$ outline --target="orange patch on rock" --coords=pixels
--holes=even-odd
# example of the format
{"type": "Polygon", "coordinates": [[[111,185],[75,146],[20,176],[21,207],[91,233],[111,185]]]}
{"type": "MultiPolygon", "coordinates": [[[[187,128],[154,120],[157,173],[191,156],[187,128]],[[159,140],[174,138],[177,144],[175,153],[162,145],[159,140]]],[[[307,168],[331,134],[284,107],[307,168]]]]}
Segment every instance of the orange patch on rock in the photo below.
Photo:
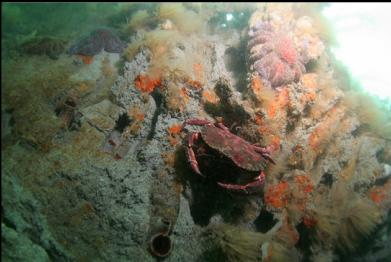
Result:
{"type": "Polygon", "coordinates": [[[251,85],[253,90],[255,94],[259,94],[261,91],[263,87],[263,85],[262,81],[259,76],[256,76],[252,78],[251,85]]]}
{"type": "Polygon", "coordinates": [[[85,65],[86,64],[91,64],[93,62],[94,56],[90,56],[80,55],[79,56],[85,65]]]}
{"type": "Polygon", "coordinates": [[[92,88],[93,87],[85,82],[82,82],[76,86],[75,89],[76,94],[83,94],[91,90],[92,88]]]}
{"type": "Polygon", "coordinates": [[[304,225],[308,228],[310,228],[314,227],[317,223],[318,222],[314,219],[307,216],[304,216],[303,221],[304,225]]]}
{"type": "Polygon", "coordinates": [[[201,89],[202,87],[202,85],[200,81],[194,80],[193,80],[189,78],[189,79],[186,80],[186,83],[191,87],[197,90],[201,89]]]}
{"type": "Polygon", "coordinates": [[[195,63],[197,64],[193,64],[194,75],[196,80],[201,82],[203,79],[203,67],[201,63],[195,63]]]}
{"type": "Polygon", "coordinates": [[[302,79],[303,85],[308,89],[314,90],[315,89],[318,87],[318,83],[317,74],[313,73],[307,73],[309,74],[304,74],[301,79],[302,79]]]}
{"type": "Polygon", "coordinates": [[[145,93],[151,93],[156,87],[161,86],[161,80],[160,78],[152,79],[148,76],[144,75],[138,75],[135,80],[135,84],[136,88],[145,93]]]}
{"type": "Polygon", "coordinates": [[[270,133],[270,131],[268,127],[265,123],[263,116],[257,114],[255,117],[255,123],[259,126],[258,131],[261,135],[265,136],[270,133]]]}
{"type": "Polygon", "coordinates": [[[270,185],[267,191],[266,191],[264,199],[265,199],[265,203],[274,207],[275,208],[281,208],[285,207],[288,203],[289,184],[288,183],[284,181],[285,182],[280,182],[279,184],[271,186],[270,185]]]}
{"type": "Polygon", "coordinates": [[[307,93],[301,98],[301,100],[303,103],[309,101],[314,101],[316,97],[316,90],[318,87],[318,83],[317,74],[311,73],[307,73],[309,74],[304,74],[301,79],[304,86],[307,90],[306,89],[307,93]]]}
{"type": "Polygon", "coordinates": [[[205,90],[202,94],[203,100],[209,103],[215,104],[219,102],[219,98],[218,97],[213,91],[205,90]]]}
{"type": "Polygon", "coordinates": [[[276,112],[282,109],[288,105],[289,99],[289,93],[287,88],[284,88],[279,92],[276,100],[271,102],[268,109],[268,115],[270,118],[274,118],[276,114],[276,112]]]}
{"type": "Polygon", "coordinates": [[[168,128],[168,139],[169,143],[173,146],[180,144],[180,134],[182,130],[182,125],[180,124],[174,124],[168,128]]]}
{"type": "Polygon", "coordinates": [[[387,184],[388,184],[388,187],[391,187],[391,183],[387,183],[385,186],[383,187],[376,187],[372,188],[369,192],[369,196],[371,200],[379,206],[380,205],[386,200],[389,198],[390,198],[389,189],[387,189],[387,184]]]}
{"type": "Polygon", "coordinates": [[[155,57],[159,57],[164,56],[168,49],[168,46],[163,44],[164,43],[160,42],[161,43],[155,46],[153,46],[152,51],[152,52],[155,57]]]}
{"type": "Polygon", "coordinates": [[[130,109],[129,107],[128,114],[131,118],[136,120],[140,122],[144,120],[145,116],[144,114],[139,108],[135,107],[131,107],[130,109]]]}
{"type": "Polygon", "coordinates": [[[313,92],[305,94],[304,98],[302,99],[305,101],[314,101],[316,97],[316,94],[313,92]]]}
{"type": "Polygon", "coordinates": [[[262,126],[264,123],[263,117],[261,115],[257,114],[256,113],[255,120],[256,124],[260,126],[262,126]]]}
{"type": "Polygon", "coordinates": [[[258,132],[262,135],[269,134],[270,131],[268,127],[264,126],[260,126],[258,129],[258,132]]]}
{"type": "Polygon", "coordinates": [[[271,103],[268,109],[268,115],[270,118],[274,118],[276,113],[276,110],[277,106],[275,102],[271,103]]]}
{"type": "Polygon", "coordinates": [[[180,124],[175,124],[171,126],[168,129],[169,134],[178,134],[180,133],[182,129],[182,125],[180,124]]]}
{"type": "Polygon", "coordinates": [[[189,99],[188,90],[184,87],[183,86],[180,90],[180,94],[181,96],[184,100],[185,104],[187,103],[189,99]]]}
{"type": "Polygon", "coordinates": [[[145,117],[146,116],[142,113],[139,113],[135,114],[134,118],[138,121],[143,121],[145,117]]]}
{"type": "Polygon", "coordinates": [[[254,94],[258,100],[259,101],[263,100],[262,97],[263,83],[261,79],[258,75],[255,75],[251,80],[251,87],[254,94]]]}
{"type": "Polygon", "coordinates": [[[325,145],[325,141],[326,143],[331,137],[331,135],[337,131],[337,127],[340,123],[342,114],[341,113],[344,108],[338,107],[336,106],[327,112],[327,115],[322,122],[320,122],[318,126],[313,130],[309,137],[309,141],[308,141],[310,146],[315,152],[319,152],[322,151],[321,145],[325,145]]]}
{"type": "Polygon", "coordinates": [[[271,145],[273,148],[273,150],[278,151],[280,149],[280,145],[281,141],[279,137],[275,135],[272,135],[271,144],[271,145]]]}
{"type": "Polygon", "coordinates": [[[301,175],[295,177],[295,181],[297,185],[299,190],[301,190],[306,193],[308,193],[312,192],[313,188],[313,186],[312,182],[307,176],[301,175]]]}
{"type": "Polygon", "coordinates": [[[321,137],[319,133],[319,131],[320,130],[316,129],[310,134],[309,139],[309,144],[311,148],[312,148],[315,152],[317,148],[320,143],[321,139],[321,137]]]}

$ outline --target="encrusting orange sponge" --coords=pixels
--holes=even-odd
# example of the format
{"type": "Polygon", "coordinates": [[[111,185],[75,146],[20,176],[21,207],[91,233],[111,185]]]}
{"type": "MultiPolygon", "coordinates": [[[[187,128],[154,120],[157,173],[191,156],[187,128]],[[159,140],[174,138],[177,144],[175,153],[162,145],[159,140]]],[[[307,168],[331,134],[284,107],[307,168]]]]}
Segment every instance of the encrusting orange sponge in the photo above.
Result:
{"type": "Polygon", "coordinates": [[[143,92],[147,93],[151,93],[156,87],[161,86],[161,80],[160,78],[152,79],[148,76],[144,75],[138,75],[135,80],[135,84],[136,88],[143,92]]]}

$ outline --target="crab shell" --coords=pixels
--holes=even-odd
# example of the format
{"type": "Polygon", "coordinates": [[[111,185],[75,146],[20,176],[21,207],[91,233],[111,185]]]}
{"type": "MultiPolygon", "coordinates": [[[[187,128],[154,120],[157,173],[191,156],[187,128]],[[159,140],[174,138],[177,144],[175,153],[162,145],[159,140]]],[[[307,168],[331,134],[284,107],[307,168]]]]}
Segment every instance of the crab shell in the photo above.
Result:
{"type": "Polygon", "coordinates": [[[209,126],[205,126],[201,131],[201,135],[206,144],[212,148],[220,152],[224,155],[229,158],[238,166],[243,169],[250,171],[257,171],[264,170],[268,161],[259,153],[255,150],[255,146],[251,144],[245,140],[233,134],[226,130],[211,125],[209,126]]]}

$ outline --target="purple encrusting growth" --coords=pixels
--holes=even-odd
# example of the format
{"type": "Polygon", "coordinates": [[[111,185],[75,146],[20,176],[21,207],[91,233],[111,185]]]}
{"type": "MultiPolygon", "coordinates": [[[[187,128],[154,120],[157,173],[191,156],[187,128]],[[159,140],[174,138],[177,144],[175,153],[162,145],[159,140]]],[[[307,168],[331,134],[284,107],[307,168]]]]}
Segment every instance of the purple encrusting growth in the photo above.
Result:
{"type": "Polygon", "coordinates": [[[97,54],[104,50],[111,53],[121,53],[124,48],[126,47],[126,43],[122,42],[120,39],[111,29],[101,28],[102,29],[97,29],[91,32],[88,36],[84,37],[79,40],[73,45],[72,45],[68,51],[68,54],[74,54],[88,56],[92,56],[97,54]]]}
{"type": "Polygon", "coordinates": [[[300,77],[305,71],[304,63],[296,50],[293,41],[286,32],[277,32],[270,23],[264,22],[260,22],[250,29],[249,34],[250,39],[248,45],[250,53],[250,59],[251,65],[250,69],[258,73],[264,81],[265,84],[271,87],[276,88],[280,86],[288,84],[294,81],[298,81],[300,77]]]}
{"type": "Polygon", "coordinates": [[[111,153],[115,151],[115,149],[119,147],[122,143],[122,138],[121,133],[117,130],[113,130],[113,131],[109,133],[101,148],[103,152],[111,153]]]}
{"type": "Polygon", "coordinates": [[[115,129],[109,133],[101,147],[101,149],[103,152],[111,154],[116,160],[123,159],[129,150],[130,146],[128,142],[124,140],[120,131],[116,129],[115,129]]]}

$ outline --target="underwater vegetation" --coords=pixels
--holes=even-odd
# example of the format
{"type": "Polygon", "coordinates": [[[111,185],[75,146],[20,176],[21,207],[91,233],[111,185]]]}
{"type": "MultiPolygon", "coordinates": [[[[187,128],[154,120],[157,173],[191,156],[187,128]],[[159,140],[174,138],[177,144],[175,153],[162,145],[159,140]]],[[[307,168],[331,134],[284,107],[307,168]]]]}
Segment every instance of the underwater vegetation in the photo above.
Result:
{"type": "Polygon", "coordinates": [[[208,236],[213,242],[216,241],[217,247],[221,249],[229,261],[259,261],[261,258],[261,252],[262,243],[266,241],[269,237],[266,235],[248,230],[243,228],[239,228],[231,225],[226,224],[217,225],[211,226],[208,232],[209,236],[208,236]]]}
{"type": "MultiPolygon", "coordinates": [[[[56,16],[51,13],[43,21],[26,15],[28,6],[8,4],[3,22],[15,22],[2,37],[7,50],[11,39],[16,45],[11,56],[2,56],[2,183],[5,199],[2,203],[2,244],[24,257],[30,257],[28,250],[36,250],[36,256],[57,261],[126,261],[138,259],[144,261],[166,260],[171,261],[364,261],[366,257],[385,258],[389,252],[391,193],[391,122],[389,110],[375,98],[361,92],[348,77],[345,69],[333,57],[330,51],[332,40],[323,18],[319,16],[323,4],[271,3],[240,4],[200,3],[122,3],[113,5],[87,4],[57,10],[58,17],[69,21],[63,29],[49,20],[56,16]],[[61,55],[66,49],[71,56],[61,55]]],[[[41,8],[35,7],[30,16],[56,9],[50,5],[41,8]]],[[[12,252],[3,252],[1,257],[12,261],[12,252]]]]}

